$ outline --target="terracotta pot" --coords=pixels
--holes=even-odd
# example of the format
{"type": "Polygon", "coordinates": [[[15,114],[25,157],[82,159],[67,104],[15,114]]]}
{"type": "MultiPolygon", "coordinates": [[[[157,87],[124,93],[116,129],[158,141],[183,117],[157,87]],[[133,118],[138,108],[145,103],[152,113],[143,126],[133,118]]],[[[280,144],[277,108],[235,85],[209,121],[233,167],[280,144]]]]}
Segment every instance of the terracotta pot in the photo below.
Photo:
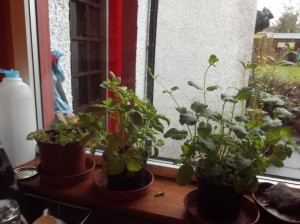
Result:
{"type": "Polygon", "coordinates": [[[216,220],[229,222],[234,220],[238,218],[242,205],[242,200],[243,194],[235,192],[232,186],[217,185],[199,177],[198,182],[198,187],[197,204],[198,212],[209,218],[216,220]]]}
{"type": "Polygon", "coordinates": [[[79,174],[85,172],[86,152],[85,146],[82,146],[79,142],[73,143],[68,144],[64,146],[61,146],[57,144],[53,144],[41,142],[37,142],[39,148],[40,164],[40,170],[45,174],[51,176],[70,176],[79,174]]]}

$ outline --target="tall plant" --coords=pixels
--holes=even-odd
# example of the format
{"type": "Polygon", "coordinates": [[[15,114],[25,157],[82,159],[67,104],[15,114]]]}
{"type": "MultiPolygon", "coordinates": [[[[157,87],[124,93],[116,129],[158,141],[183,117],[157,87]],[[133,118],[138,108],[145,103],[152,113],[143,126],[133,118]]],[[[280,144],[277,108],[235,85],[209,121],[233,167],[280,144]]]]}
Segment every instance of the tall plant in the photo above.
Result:
{"type": "MultiPolygon", "coordinates": [[[[209,63],[204,75],[203,87],[199,84],[192,81],[188,81],[188,85],[197,90],[203,97],[203,102],[199,101],[191,102],[190,108],[182,107],[179,105],[173,94],[174,91],[178,91],[178,87],[167,88],[152,73],[152,77],[165,89],[163,92],[169,94],[175,103],[175,108],[179,114],[179,121],[183,129],[170,128],[164,135],[165,138],[171,138],[175,140],[185,140],[181,147],[182,154],[179,163],[181,164],[176,179],[179,185],[183,185],[188,183],[194,174],[213,183],[223,185],[232,185],[237,192],[254,192],[258,184],[257,175],[262,175],[270,165],[283,166],[283,162],[286,158],[291,156],[293,150],[296,149],[296,145],[291,139],[294,134],[293,129],[287,126],[283,128],[281,118],[291,115],[288,111],[282,108],[275,108],[274,112],[270,115],[263,110],[265,104],[275,104],[274,99],[259,86],[244,86],[233,95],[225,94],[221,94],[220,98],[223,102],[221,111],[217,112],[210,109],[207,104],[207,94],[215,89],[220,88],[216,85],[207,87],[205,83],[211,69],[216,65],[219,60],[215,55],[211,55],[208,61],[209,63]],[[253,98],[253,104],[241,112],[243,114],[236,115],[235,109],[238,104],[253,98]],[[225,113],[226,106],[231,108],[229,115],[225,113]]],[[[247,70],[252,70],[257,67],[251,63],[242,63],[245,71],[244,76],[247,70]]]]}

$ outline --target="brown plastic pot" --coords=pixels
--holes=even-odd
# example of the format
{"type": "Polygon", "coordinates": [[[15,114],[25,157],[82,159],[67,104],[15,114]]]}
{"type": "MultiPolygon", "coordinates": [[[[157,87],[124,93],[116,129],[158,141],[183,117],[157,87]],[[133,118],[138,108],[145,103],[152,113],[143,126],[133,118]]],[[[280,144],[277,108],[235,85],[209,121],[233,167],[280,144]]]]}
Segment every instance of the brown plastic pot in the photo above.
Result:
{"type": "Polygon", "coordinates": [[[53,144],[41,142],[37,142],[39,149],[40,163],[39,168],[40,166],[40,171],[47,175],[52,176],[70,176],[79,174],[85,172],[86,152],[85,146],[82,146],[79,142],[67,144],[65,146],[61,146],[57,144],[53,144]]]}
{"type": "Polygon", "coordinates": [[[236,193],[232,186],[227,186],[215,184],[207,180],[202,178],[198,178],[198,187],[197,204],[198,212],[200,212],[205,216],[212,219],[217,220],[224,222],[230,222],[236,220],[239,216],[241,208],[243,195],[242,193],[236,193]]]}

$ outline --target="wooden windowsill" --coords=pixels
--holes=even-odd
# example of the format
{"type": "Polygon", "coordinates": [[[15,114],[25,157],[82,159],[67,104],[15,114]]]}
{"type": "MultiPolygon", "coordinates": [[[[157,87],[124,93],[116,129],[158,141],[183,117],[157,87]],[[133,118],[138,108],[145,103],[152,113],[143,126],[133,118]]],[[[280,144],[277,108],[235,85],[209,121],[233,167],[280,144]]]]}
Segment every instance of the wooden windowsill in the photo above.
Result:
{"type": "MultiPolygon", "coordinates": [[[[96,166],[90,178],[85,181],[75,185],[63,187],[50,186],[40,183],[40,178],[38,175],[30,179],[20,181],[21,189],[26,193],[33,194],[55,200],[66,202],[93,209],[111,212],[117,214],[138,218],[142,220],[152,221],[154,223],[177,223],[188,224],[190,223],[186,217],[185,208],[183,203],[184,197],[188,192],[196,188],[195,184],[181,187],[176,184],[174,180],[156,176],[148,194],[141,198],[130,202],[118,202],[102,198],[97,191],[96,187],[93,182],[93,175],[100,171],[100,166],[96,166]],[[163,196],[156,197],[154,196],[156,192],[164,192],[163,196]]],[[[23,166],[34,166],[35,162],[33,161],[23,166]]]]}

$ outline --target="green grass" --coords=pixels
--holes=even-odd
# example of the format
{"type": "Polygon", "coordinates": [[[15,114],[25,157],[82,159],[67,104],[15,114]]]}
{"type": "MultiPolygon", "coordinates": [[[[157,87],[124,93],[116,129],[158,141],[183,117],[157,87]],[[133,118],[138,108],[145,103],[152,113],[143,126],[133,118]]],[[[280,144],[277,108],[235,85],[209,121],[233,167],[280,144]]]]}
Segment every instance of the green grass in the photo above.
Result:
{"type": "Polygon", "coordinates": [[[299,83],[300,85],[300,67],[298,66],[281,66],[277,68],[278,76],[279,79],[286,82],[291,83],[299,83]]]}

